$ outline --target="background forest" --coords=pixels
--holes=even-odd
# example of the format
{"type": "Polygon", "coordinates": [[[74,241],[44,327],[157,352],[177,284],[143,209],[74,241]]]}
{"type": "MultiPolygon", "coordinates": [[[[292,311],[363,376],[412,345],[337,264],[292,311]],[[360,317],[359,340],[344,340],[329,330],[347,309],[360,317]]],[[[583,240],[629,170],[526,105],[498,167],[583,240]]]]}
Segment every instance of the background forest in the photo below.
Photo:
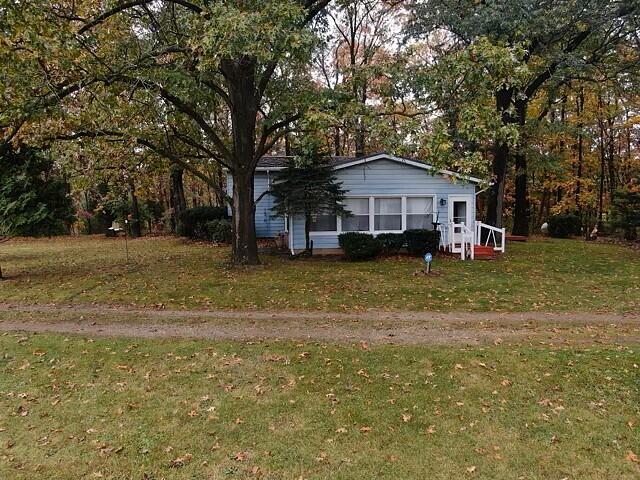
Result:
{"type": "Polygon", "coordinates": [[[631,240],[636,237],[640,192],[640,3],[634,0],[425,0],[403,1],[363,0],[165,0],[104,1],[88,0],[0,0],[0,165],[0,227],[5,235],[45,235],[68,232],[101,233],[115,220],[130,219],[131,235],[177,231],[181,213],[192,207],[229,205],[233,212],[232,252],[237,263],[256,263],[257,254],[253,213],[253,175],[258,159],[265,154],[295,154],[309,136],[321,141],[332,155],[363,155],[381,150],[490,180],[480,202],[481,218],[524,236],[536,232],[554,214],[576,215],[586,234],[597,224],[601,232],[622,234],[631,240]],[[226,170],[234,174],[234,192],[226,193],[226,170]]]}

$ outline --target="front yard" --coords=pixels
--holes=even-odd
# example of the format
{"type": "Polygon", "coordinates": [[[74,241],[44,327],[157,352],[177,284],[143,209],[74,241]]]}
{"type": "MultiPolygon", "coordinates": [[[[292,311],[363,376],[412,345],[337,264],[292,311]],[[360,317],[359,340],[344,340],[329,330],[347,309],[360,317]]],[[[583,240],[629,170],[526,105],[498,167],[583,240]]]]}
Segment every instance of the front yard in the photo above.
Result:
{"type": "Polygon", "coordinates": [[[372,479],[422,478],[441,479],[630,479],[639,477],[640,416],[639,351],[630,347],[540,348],[519,345],[478,348],[338,346],[314,343],[217,343],[198,341],[148,341],[90,339],[74,336],[6,334],[0,338],[0,479],[119,479],[126,478],[149,479],[372,479]]]}
{"type": "Polygon", "coordinates": [[[507,254],[495,261],[462,262],[458,260],[437,258],[434,264],[435,276],[413,276],[422,266],[420,260],[406,257],[382,259],[370,262],[352,263],[331,259],[291,260],[264,256],[262,266],[248,269],[232,269],[228,263],[229,249],[189,243],[170,238],[129,241],[130,263],[126,265],[124,240],[86,237],[15,241],[0,245],[0,261],[9,280],[0,282],[0,297],[3,301],[26,303],[91,303],[212,309],[359,311],[373,309],[397,310],[482,311],[583,311],[624,312],[640,310],[640,254],[624,247],[590,243],[574,240],[538,240],[523,244],[508,244],[507,254]]]}

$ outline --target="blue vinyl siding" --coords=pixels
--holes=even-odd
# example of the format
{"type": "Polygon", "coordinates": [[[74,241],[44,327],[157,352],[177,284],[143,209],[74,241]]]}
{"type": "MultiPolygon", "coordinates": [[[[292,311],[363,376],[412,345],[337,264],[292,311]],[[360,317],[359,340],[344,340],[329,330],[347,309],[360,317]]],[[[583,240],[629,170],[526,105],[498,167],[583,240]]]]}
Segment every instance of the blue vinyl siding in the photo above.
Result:
{"type": "MultiPolygon", "coordinates": [[[[347,195],[378,196],[425,195],[435,195],[438,214],[440,223],[446,223],[448,218],[449,195],[469,195],[472,199],[472,211],[475,219],[475,184],[465,182],[461,180],[452,180],[440,174],[433,175],[428,171],[409,165],[404,165],[396,161],[380,159],[368,163],[342,169],[336,171],[337,177],[347,191],[347,195]],[[447,204],[443,206],[439,203],[442,198],[447,199],[447,204]]],[[[296,216],[293,222],[293,240],[295,249],[303,249],[305,244],[304,237],[304,217],[296,216]]],[[[328,249],[339,248],[337,235],[316,235],[312,237],[315,249],[328,249]]]]}
{"type": "MultiPolygon", "coordinates": [[[[272,214],[271,209],[274,204],[274,198],[270,195],[265,195],[258,203],[256,207],[255,219],[256,225],[256,233],[259,238],[273,238],[285,230],[285,223],[283,217],[272,218],[272,214]]],[[[254,199],[256,199],[268,189],[273,178],[273,174],[268,174],[265,172],[256,172],[254,179],[254,199]]],[[[227,175],[227,192],[231,195],[233,188],[233,179],[231,175],[227,175]]]]}

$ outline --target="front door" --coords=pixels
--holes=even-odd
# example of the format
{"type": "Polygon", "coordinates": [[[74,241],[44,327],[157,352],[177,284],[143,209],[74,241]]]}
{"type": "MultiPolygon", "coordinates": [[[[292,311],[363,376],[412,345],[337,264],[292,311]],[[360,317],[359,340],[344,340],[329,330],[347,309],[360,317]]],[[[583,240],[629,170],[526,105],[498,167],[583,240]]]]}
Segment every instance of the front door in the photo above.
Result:
{"type": "MultiPolygon", "coordinates": [[[[473,197],[466,195],[450,195],[448,201],[449,208],[448,221],[456,225],[464,225],[473,232],[473,197]]],[[[453,252],[457,253],[461,252],[462,244],[462,236],[463,228],[457,226],[453,228],[453,252]]]]}

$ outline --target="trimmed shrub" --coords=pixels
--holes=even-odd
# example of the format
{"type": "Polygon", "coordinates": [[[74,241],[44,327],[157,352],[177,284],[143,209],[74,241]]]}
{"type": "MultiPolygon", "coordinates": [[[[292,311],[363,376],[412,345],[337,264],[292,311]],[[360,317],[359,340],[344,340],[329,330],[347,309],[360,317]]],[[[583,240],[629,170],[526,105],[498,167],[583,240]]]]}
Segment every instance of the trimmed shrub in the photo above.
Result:
{"type": "Polygon", "coordinates": [[[209,240],[215,243],[221,243],[228,244],[232,242],[232,226],[229,220],[223,219],[218,220],[213,220],[206,223],[205,225],[207,236],[209,240]]]}
{"type": "Polygon", "coordinates": [[[382,251],[385,256],[396,255],[405,244],[406,240],[404,233],[381,233],[376,237],[381,243],[382,247],[382,251]]]}
{"type": "Polygon", "coordinates": [[[434,257],[437,253],[439,248],[440,236],[440,232],[435,230],[417,229],[411,229],[404,232],[407,244],[407,250],[410,255],[420,257],[430,252],[434,257]]]}
{"type": "Polygon", "coordinates": [[[551,237],[558,238],[566,238],[570,236],[581,234],[581,221],[580,217],[574,214],[562,214],[551,216],[548,221],[548,232],[551,237]]]}
{"type": "Polygon", "coordinates": [[[382,250],[382,243],[371,234],[356,232],[348,232],[339,235],[339,245],[343,250],[347,259],[352,261],[372,259],[379,255],[382,250]]]}
{"type": "Polygon", "coordinates": [[[223,219],[228,219],[226,207],[213,207],[203,206],[189,209],[182,212],[178,219],[178,224],[177,233],[181,236],[192,238],[208,239],[206,224],[211,221],[223,219]]]}

